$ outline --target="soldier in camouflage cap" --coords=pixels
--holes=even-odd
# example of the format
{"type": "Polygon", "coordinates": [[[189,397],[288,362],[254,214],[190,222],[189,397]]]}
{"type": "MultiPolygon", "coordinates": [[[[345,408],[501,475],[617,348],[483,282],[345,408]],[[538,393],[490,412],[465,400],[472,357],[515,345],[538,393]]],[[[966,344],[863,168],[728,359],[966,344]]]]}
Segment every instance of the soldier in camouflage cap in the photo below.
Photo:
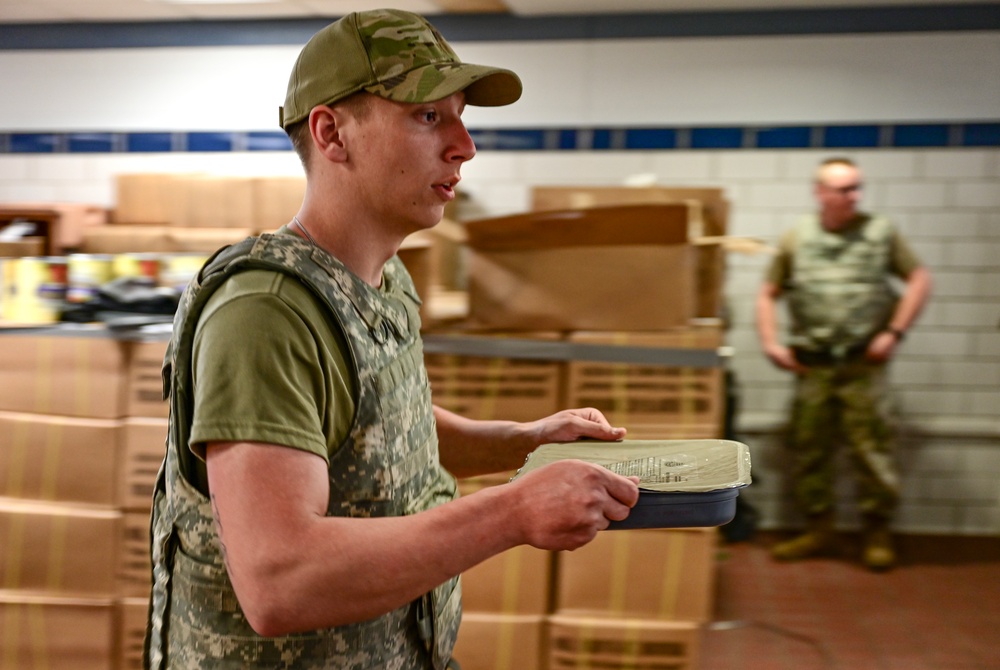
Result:
{"type": "Polygon", "coordinates": [[[432,404],[420,335],[419,295],[396,252],[408,234],[435,226],[454,195],[462,167],[476,149],[461,117],[465,104],[505,104],[518,99],[521,83],[508,70],[463,64],[424,19],[405,12],[378,10],[350,15],[320,32],[304,49],[293,72],[281,118],[306,168],[306,195],[290,224],[219,251],[189,285],[179,305],[163,374],[170,407],[168,447],[154,493],[152,524],[153,587],[145,655],[146,668],[177,669],[417,670],[449,668],[462,610],[459,574],[488,557],[523,543],[550,550],[574,549],[589,541],[612,520],[624,519],[638,499],[637,481],[581,461],[558,462],[508,484],[458,498],[455,477],[513,470],[540,444],[587,437],[612,441],[625,435],[594,408],[572,409],[525,423],[469,420],[432,404]]]}
{"type": "Polygon", "coordinates": [[[808,524],[806,532],[773,548],[775,559],[794,560],[837,550],[834,473],[836,441],[842,438],[850,448],[859,479],[859,504],[865,523],[864,563],[873,570],[887,570],[897,561],[888,528],[900,493],[894,458],[895,451],[886,390],[886,366],[929,297],[930,276],[895,227],[884,217],[857,211],[862,185],[861,170],[849,159],[837,158],[824,161],[817,170],[814,188],[820,211],[806,216],[782,237],[777,255],[757,296],[757,327],[764,352],[775,365],[797,375],[788,440],[795,462],[794,494],[808,524]],[[776,300],[787,295],[791,320],[790,347],[778,341],[776,300]],[[889,280],[894,276],[905,281],[905,291],[899,298],[889,280]]]}

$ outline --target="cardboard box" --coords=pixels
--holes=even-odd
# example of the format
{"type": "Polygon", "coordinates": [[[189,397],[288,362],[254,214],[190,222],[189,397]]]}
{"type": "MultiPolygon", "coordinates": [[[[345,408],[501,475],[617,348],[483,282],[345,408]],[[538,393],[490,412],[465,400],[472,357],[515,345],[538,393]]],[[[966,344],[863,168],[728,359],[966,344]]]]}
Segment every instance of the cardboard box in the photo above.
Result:
{"type": "Polygon", "coordinates": [[[12,222],[23,220],[35,223],[38,230],[37,234],[45,240],[44,255],[63,255],[79,248],[82,243],[84,232],[91,227],[102,225],[108,221],[108,211],[100,205],[83,203],[28,202],[0,203],[0,228],[12,222]]]}
{"type": "Polygon", "coordinates": [[[161,373],[164,358],[168,344],[167,340],[132,343],[128,372],[128,386],[126,416],[135,417],[167,418],[169,414],[169,403],[163,399],[163,385],[161,373]]]}
{"type": "Polygon", "coordinates": [[[198,173],[184,174],[126,174],[118,176],[114,222],[129,224],[148,224],[202,228],[254,228],[257,221],[255,215],[255,180],[248,177],[221,176],[198,173]]]}
{"type": "Polygon", "coordinates": [[[189,199],[186,217],[183,221],[176,221],[171,224],[193,227],[222,228],[251,228],[256,225],[254,188],[255,180],[248,177],[241,177],[206,175],[193,175],[188,178],[189,199]]]}
{"type": "Polygon", "coordinates": [[[640,618],[667,621],[708,621],[712,615],[716,569],[715,560],[717,533],[715,529],[658,529],[654,530],[624,530],[599,533],[593,541],[572,552],[557,553],[555,611],[559,614],[576,614],[609,618],[640,618]]]}
{"type": "Polygon", "coordinates": [[[165,442],[168,434],[168,420],[159,418],[127,418],[122,423],[123,451],[121,473],[118,479],[118,503],[122,510],[148,512],[151,508],[153,491],[159,469],[166,452],[165,442]]]}
{"type": "Polygon", "coordinates": [[[428,300],[434,281],[433,277],[434,269],[432,257],[432,245],[428,240],[412,236],[405,239],[398,250],[397,254],[409,273],[422,303],[420,309],[421,322],[429,321],[428,300]]]}
{"type": "Polygon", "coordinates": [[[125,512],[122,516],[120,550],[117,557],[116,569],[119,595],[129,598],[149,598],[152,584],[152,569],[150,539],[150,512],[125,512]]]}
{"type": "Polygon", "coordinates": [[[538,615],[523,615],[464,613],[453,656],[461,665],[462,670],[540,670],[544,668],[545,642],[545,617],[538,615]]]}
{"type": "Polygon", "coordinates": [[[549,618],[547,635],[549,639],[548,670],[576,670],[586,668],[600,668],[604,670],[694,670],[698,668],[700,642],[700,627],[697,623],[676,621],[668,622],[643,619],[610,620],[593,617],[581,617],[554,615],[549,618]]]}
{"type": "MultiPolygon", "coordinates": [[[[649,425],[661,428],[673,425],[679,433],[689,437],[691,433],[713,435],[722,429],[725,394],[723,368],[683,367],[585,361],[572,361],[567,364],[566,406],[593,406],[604,413],[612,424],[624,426],[630,430],[629,437],[636,437],[632,431],[649,425]]],[[[658,332],[601,333],[597,332],[574,332],[567,336],[568,341],[582,344],[657,348],[715,352],[722,343],[722,332],[718,326],[702,327],[698,326],[658,332]]]]}
{"type": "Polygon", "coordinates": [[[57,598],[0,590],[0,668],[15,670],[41,669],[50,670],[106,670],[115,667],[114,646],[116,624],[114,603],[108,599],[57,598]]]}
{"type": "Polygon", "coordinates": [[[144,641],[148,614],[149,598],[125,598],[118,602],[119,618],[119,623],[116,654],[117,660],[116,670],[143,670],[144,641]]]}
{"type": "Polygon", "coordinates": [[[467,612],[483,612],[503,614],[544,614],[550,610],[550,599],[551,577],[554,557],[552,553],[523,544],[496,555],[475,566],[462,574],[463,610],[467,612]]]}
{"type": "Polygon", "coordinates": [[[0,498],[0,574],[5,575],[5,588],[53,594],[78,594],[112,597],[116,591],[114,567],[121,519],[121,512],[107,508],[47,504],[0,498]]]}
{"type": "Polygon", "coordinates": [[[116,177],[116,202],[113,218],[114,223],[139,224],[174,225],[185,226],[190,197],[189,182],[193,175],[175,174],[121,174],[116,177]]]}
{"type": "MultiPolygon", "coordinates": [[[[560,410],[561,382],[561,365],[556,362],[520,359],[496,358],[426,353],[424,359],[431,385],[432,399],[435,404],[468,418],[483,420],[501,419],[516,421],[533,421],[560,410]]],[[[559,339],[560,335],[552,333],[524,333],[524,338],[543,340],[559,339]]]]}
{"type": "Polygon", "coordinates": [[[721,317],[723,309],[723,287],[726,255],[717,240],[727,233],[729,206],[722,189],[701,187],[672,187],[652,186],[648,187],[584,186],[555,187],[541,186],[532,190],[532,209],[536,211],[589,208],[615,205],[690,202],[697,203],[696,215],[689,220],[689,240],[696,245],[696,317],[721,317]]]}
{"type": "Polygon", "coordinates": [[[712,187],[679,187],[659,186],[637,187],[611,186],[537,186],[532,189],[531,210],[542,211],[645,204],[664,204],[691,201],[700,203],[702,216],[694,222],[690,237],[725,235],[728,227],[729,202],[725,198],[723,189],[712,187]]]}
{"type": "Polygon", "coordinates": [[[305,194],[306,182],[305,177],[268,177],[254,179],[253,184],[254,213],[253,228],[258,232],[271,232],[289,223],[300,208],[305,194]]]}
{"type": "Polygon", "coordinates": [[[433,267],[432,278],[434,287],[445,290],[462,290],[466,287],[465,250],[467,236],[464,225],[448,218],[444,218],[432,228],[414,233],[408,239],[418,239],[427,241],[432,245],[431,260],[433,267]]]}
{"type": "Polygon", "coordinates": [[[91,228],[85,234],[83,242],[83,252],[95,254],[149,253],[188,253],[195,252],[209,254],[224,246],[238,242],[253,234],[252,228],[199,228],[157,225],[117,224],[91,228]]]}
{"type": "Polygon", "coordinates": [[[113,419],[122,417],[126,407],[128,343],[109,338],[65,335],[43,335],[27,333],[7,333],[0,337],[0,410],[4,411],[62,415],[74,417],[113,419]]]}
{"type": "Polygon", "coordinates": [[[116,420],[82,419],[48,415],[0,412],[0,484],[0,497],[111,506],[116,504],[116,472],[121,454],[121,422],[116,420]]]}
{"type": "Polygon", "coordinates": [[[470,327],[491,330],[660,330],[685,325],[695,316],[695,289],[696,249],[688,243],[689,206],[685,204],[663,204],[542,212],[468,222],[470,327]]]}
{"type": "Polygon", "coordinates": [[[16,258],[28,256],[40,256],[45,254],[45,238],[41,237],[29,237],[16,241],[4,242],[0,242],[0,258],[16,258]]]}

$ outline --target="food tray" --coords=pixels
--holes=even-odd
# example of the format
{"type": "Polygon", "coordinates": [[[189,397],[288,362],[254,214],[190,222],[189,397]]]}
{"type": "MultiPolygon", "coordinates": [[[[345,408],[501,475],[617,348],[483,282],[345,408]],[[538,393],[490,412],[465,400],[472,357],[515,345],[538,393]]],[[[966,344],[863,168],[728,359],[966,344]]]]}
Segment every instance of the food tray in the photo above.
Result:
{"type": "Polygon", "coordinates": [[[626,440],[615,442],[584,441],[543,445],[531,453],[515,477],[559,460],[576,459],[595,463],[621,475],[639,477],[640,499],[626,520],[611,522],[609,529],[704,527],[718,526],[727,523],[734,517],[739,490],[751,483],[749,447],[739,442],[715,439],[693,440],[626,440]]]}

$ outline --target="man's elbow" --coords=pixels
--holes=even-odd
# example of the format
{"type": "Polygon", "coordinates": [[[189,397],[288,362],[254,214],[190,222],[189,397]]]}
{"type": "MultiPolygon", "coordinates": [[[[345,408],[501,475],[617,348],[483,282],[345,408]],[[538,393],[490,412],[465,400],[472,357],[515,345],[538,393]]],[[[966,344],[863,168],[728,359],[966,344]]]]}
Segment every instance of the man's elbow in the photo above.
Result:
{"type": "Polygon", "coordinates": [[[300,632],[292,619],[289,606],[283,600],[281,587],[275,584],[268,587],[253,589],[253,593],[237,593],[237,598],[247,622],[254,632],[263,637],[276,637],[300,632]]]}

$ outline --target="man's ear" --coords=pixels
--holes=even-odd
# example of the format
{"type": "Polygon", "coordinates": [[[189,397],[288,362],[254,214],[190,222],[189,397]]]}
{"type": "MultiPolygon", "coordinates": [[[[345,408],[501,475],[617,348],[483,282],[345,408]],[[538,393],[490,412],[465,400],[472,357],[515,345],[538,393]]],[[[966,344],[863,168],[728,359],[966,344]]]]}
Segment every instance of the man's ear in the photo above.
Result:
{"type": "Polygon", "coordinates": [[[346,161],[347,154],[346,145],[341,130],[346,117],[341,110],[325,106],[319,106],[312,109],[309,116],[309,125],[310,131],[316,151],[331,161],[338,162],[346,161]]]}

